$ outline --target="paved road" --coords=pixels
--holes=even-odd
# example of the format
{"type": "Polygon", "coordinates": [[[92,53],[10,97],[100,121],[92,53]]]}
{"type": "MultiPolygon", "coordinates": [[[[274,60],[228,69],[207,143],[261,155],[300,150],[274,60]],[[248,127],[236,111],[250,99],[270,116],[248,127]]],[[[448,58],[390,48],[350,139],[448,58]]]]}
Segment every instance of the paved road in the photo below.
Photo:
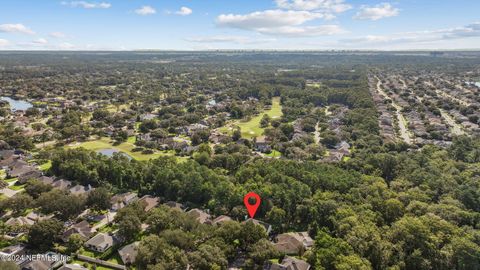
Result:
{"type": "Polygon", "coordinates": [[[377,83],[377,91],[383,96],[387,99],[392,101],[392,105],[396,110],[396,114],[398,122],[398,126],[400,130],[400,136],[407,144],[411,144],[412,143],[412,139],[410,135],[409,131],[407,127],[407,121],[401,112],[402,108],[402,107],[397,104],[390,98],[386,92],[384,92],[381,86],[382,83],[380,79],[376,76],[375,76],[378,82],[377,83]]]}

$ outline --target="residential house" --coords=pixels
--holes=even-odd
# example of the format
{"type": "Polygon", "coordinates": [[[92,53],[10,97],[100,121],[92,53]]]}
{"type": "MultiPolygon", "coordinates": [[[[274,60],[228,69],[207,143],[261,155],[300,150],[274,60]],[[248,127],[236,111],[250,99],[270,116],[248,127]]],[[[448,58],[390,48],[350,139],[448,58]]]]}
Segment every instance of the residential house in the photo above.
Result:
{"type": "Polygon", "coordinates": [[[53,256],[58,256],[58,254],[51,252],[47,252],[37,259],[25,262],[20,265],[22,270],[49,270],[54,269],[63,263],[61,262],[63,261],[56,261],[53,256]]]}
{"type": "Polygon", "coordinates": [[[64,265],[57,269],[58,270],[88,270],[88,269],[78,264],[64,264],[64,265]]]}
{"type": "Polygon", "coordinates": [[[270,270],[307,270],[311,269],[311,266],[306,262],[302,260],[287,256],[283,259],[281,263],[274,263],[266,267],[265,269],[270,270]]]}
{"type": "Polygon", "coordinates": [[[21,217],[13,217],[9,219],[5,222],[6,225],[13,226],[30,226],[34,224],[36,222],[26,217],[21,216],[23,217],[21,217]]]}
{"type": "Polygon", "coordinates": [[[63,233],[62,238],[63,241],[67,242],[69,237],[73,234],[78,234],[84,241],[88,239],[93,235],[94,231],[88,222],[84,220],[71,226],[63,233]]]}
{"type": "Polygon", "coordinates": [[[255,149],[263,153],[268,152],[272,149],[271,148],[265,136],[260,136],[256,138],[255,143],[255,149]]]}
{"type": "Polygon", "coordinates": [[[36,179],[44,184],[48,185],[52,185],[54,181],[54,178],[46,176],[42,176],[36,179]]]}
{"type": "Polygon", "coordinates": [[[195,208],[187,212],[187,214],[196,219],[199,223],[203,224],[209,222],[211,217],[209,214],[202,210],[195,208]]]}
{"type": "Polygon", "coordinates": [[[0,160],[6,160],[10,158],[13,158],[15,154],[15,151],[13,150],[1,150],[0,153],[0,160]]]}
{"type": "Polygon", "coordinates": [[[35,167],[27,165],[22,165],[18,166],[18,163],[12,167],[8,170],[7,171],[7,175],[9,178],[13,178],[18,177],[27,173],[37,170],[35,167]]]}
{"type": "Polygon", "coordinates": [[[208,126],[201,124],[197,123],[195,123],[186,127],[186,133],[189,137],[198,131],[206,129],[208,129],[208,126]]]}
{"type": "Polygon", "coordinates": [[[57,180],[52,183],[52,187],[58,189],[65,190],[69,189],[72,185],[72,183],[70,181],[62,179],[58,180],[57,180]]]}
{"type": "Polygon", "coordinates": [[[150,195],[146,195],[138,200],[146,204],[144,209],[147,213],[149,211],[153,208],[157,206],[160,202],[160,198],[151,196],[150,195]]]}
{"type": "Polygon", "coordinates": [[[263,227],[266,231],[267,235],[270,234],[271,230],[272,230],[272,226],[269,224],[262,221],[250,218],[246,220],[243,223],[251,222],[256,225],[263,227]]]}
{"type": "Polygon", "coordinates": [[[53,261],[41,260],[31,260],[33,261],[28,261],[22,264],[21,270],[50,270],[54,268],[52,267],[54,263],[53,261]]]}
{"type": "Polygon", "coordinates": [[[135,258],[136,260],[138,245],[139,247],[139,241],[132,243],[123,247],[118,250],[118,252],[124,264],[127,265],[135,263],[135,258]]]}
{"type": "Polygon", "coordinates": [[[90,185],[86,186],[81,185],[77,185],[73,187],[69,189],[69,190],[72,195],[81,196],[85,195],[85,196],[93,189],[90,185]]]}
{"type": "MultiPolygon", "coordinates": [[[[25,245],[21,244],[15,244],[17,245],[8,246],[4,248],[0,251],[0,258],[16,258],[20,259],[21,258],[20,255],[22,255],[26,254],[26,249],[25,245]]],[[[19,261],[15,260],[15,263],[20,264],[24,262],[24,259],[23,261],[19,261]]]]}
{"type": "Polygon", "coordinates": [[[13,165],[14,165],[17,160],[18,162],[18,158],[15,156],[6,156],[2,157],[4,158],[0,157],[0,168],[3,169],[7,169],[13,165]]]}
{"type": "Polygon", "coordinates": [[[112,205],[111,209],[115,211],[117,211],[122,208],[131,203],[137,200],[138,200],[138,198],[137,193],[132,192],[128,192],[126,193],[118,194],[112,197],[111,200],[112,205]]]}
{"type": "Polygon", "coordinates": [[[150,120],[154,119],[156,116],[155,114],[148,113],[140,115],[140,119],[141,121],[150,120]]]}
{"type": "Polygon", "coordinates": [[[233,219],[228,216],[223,215],[219,216],[212,221],[212,224],[215,225],[221,225],[226,222],[231,221],[233,221],[231,220],[233,219]]]}
{"type": "Polygon", "coordinates": [[[32,169],[34,170],[30,170],[18,176],[18,183],[23,184],[25,184],[28,180],[33,179],[35,179],[41,177],[43,174],[43,172],[37,169],[32,169]]]}
{"type": "Polygon", "coordinates": [[[183,204],[173,201],[169,201],[163,204],[163,205],[167,206],[171,208],[175,208],[183,211],[184,208],[185,210],[185,206],[183,204]]]}
{"type": "Polygon", "coordinates": [[[336,150],[330,150],[329,152],[329,156],[328,156],[322,160],[324,161],[327,162],[338,162],[342,161],[345,154],[345,153],[335,149],[336,150]]]}
{"type": "Polygon", "coordinates": [[[277,250],[282,253],[296,255],[301,254],[305,251],[313,246],[314,240],[309,236],[307,232],[291,232],[287,233],[281,234],[276,237],[276,242],[274,245],[277,250]]]}
{"type": "Polygon", "coordinates": [[[111,248],[115,243],[116,245],[117,241],[112,235],[104,233],[98,233],[98,234],[91,238],[84,244],[86,248],[87,248],[94,251],[102,253],[111,248]]]}
{"type": "Polygon", "coordinates": [[[53,217],[55,215],[51,214],[49,215],[44,215],[40,213],[38,213],[34,211],[33,211],[29,213],[28,213],[25,217],[36,222],[49,219],[53,217]]]}

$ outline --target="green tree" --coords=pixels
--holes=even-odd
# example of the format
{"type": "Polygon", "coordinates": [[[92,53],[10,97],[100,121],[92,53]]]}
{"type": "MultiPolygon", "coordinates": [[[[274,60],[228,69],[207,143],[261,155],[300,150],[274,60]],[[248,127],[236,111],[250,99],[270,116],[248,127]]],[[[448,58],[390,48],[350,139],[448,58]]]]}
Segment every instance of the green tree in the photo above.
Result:
{"type": "Polygon", "coordinates": [[[28,244],[31,248],[40,251],[38,252],[43,252],[49,250],[53,247],[54,242],[58,240],[63,229],[63,224],[59,221],[55,219],[49,219],[40,221],[33,225],[30,229],[28,235],[28,244]]]}
{"type": "Polygon", "coordinates": [[[110,208],[111,206],[111,197],[112,197],[110,193],[107,188],[102,187],[100,187],[93,190],[88,194],[86,202],[86,205],[93,209],[97,211],[106,210],[110,208]]]}
{"type": "Polygon", "coordinates": [[[16,214],[22,213],[24,211],[28,208],[33,204],[33,199],[30,195],[26,194],[20,193],[8,199],[6,203],[7,207],[11,209],[16,214]]]}
{"type": "Polygon", "coordinates": [[[25,187],[25,190],[27,194],[28,194],[35,199],[39,197],[40,195],[41,194],[50,191],[52,188],[52,186],[44,183],[35,179],[32,179],[28,181],[25,187]]]}
{"type": "Polygon", "coordinates": [[[78,234],[73,234],[69,236],[67,244],[66,243],[67,248],[67,252],[72,253],[74,253],[82,247],[84,242],[83,238],[78,234]]]}

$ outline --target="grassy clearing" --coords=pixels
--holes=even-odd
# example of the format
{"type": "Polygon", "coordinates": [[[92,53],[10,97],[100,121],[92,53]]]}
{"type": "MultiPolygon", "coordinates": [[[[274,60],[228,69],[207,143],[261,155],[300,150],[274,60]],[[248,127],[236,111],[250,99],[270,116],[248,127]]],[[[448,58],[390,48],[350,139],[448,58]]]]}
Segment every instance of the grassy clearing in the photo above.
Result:
{"type": "Polygon", "coordinates": [[[282,115],[282,108],[280,104],[280,98],[275,96],[272,100],[272,105],[270,110],[266,110],[254,117],[247,121],[239,120],[241,121],[236,121],[225,127],[220,129],[220,131],[230,133],[236,125],[241,131],[242,137],[250,139],[254,137],[257,137],[262,135],[265,129],[260,126],[260,122],[264,114],[269,115],[271,119],[279,119],[282,115]]]}
{"type": "Polygon", "coordinates": [[[16,178],[11,178],[9,179],[5,179],[5,181],[9,183],[12,182],[19,180],[16,178]]]}
{"type": "Polygon", "coordinates": [[[46,171],[51,168],[52,164],[52,162],[50,161],[47,162],[39,166],[39,169],[43,171],[46,171]]]}
{"type": "Polygon", "coordinates": [[[306,84],[307,87],[316,88],[320,88],[322,84],[318,82],[316,83],[310,83],[306,84]]]}
{"type": "Polygon", "coordinates": [[[15,191],[18,191],[24,189],[25,185],[26,184],[20,185],[15,185],[17,184],[9,186],[9,188],[15,191]]]}
{"type": "Polygon", "coordinates": [[[79,260],[74,260],[70,263],[75,264],[77,264],[82,266],[86,266],[87,269],[94,270],[92,269],[99,270],[115,270],[114,268],[110,268],[100,265],[96,265],[79,260]]]}
{"type": "Polygon", "coordinates": [[[280,152],[276,150],[272,150],[271,153],[267,154],[264,155],[266,156],[276,158],[276,157],[280,157],[281,155],[281,153],[280,152]]]}
{"type": "Polygon", "coordinates": [[[107,111],[112,112],[110,113],[114,113],[122,111],[124,109],[129,109],[130,105],[131,104],[127,104],[115,105],[111,104],[106,107],[107,111]]]}
{"type": "Polygon", "coordinates": [[[67,147],[72,148],[77,148],[82,147],[89,150],[96,151],[107,149],[113,149],[125,153],[133,158],[137,160],[147,160],[157,158],[161,156],[173,155],[173,152],[169,151],[170,152],[155,152],[152,154],[143,154],[140,152],[134,152],[132,151],[136,146],[133,144],[131,139],[118,145],[112,145],[113,141],[106,137],[105,137],[95,140],[67,146],[67,147]]]}

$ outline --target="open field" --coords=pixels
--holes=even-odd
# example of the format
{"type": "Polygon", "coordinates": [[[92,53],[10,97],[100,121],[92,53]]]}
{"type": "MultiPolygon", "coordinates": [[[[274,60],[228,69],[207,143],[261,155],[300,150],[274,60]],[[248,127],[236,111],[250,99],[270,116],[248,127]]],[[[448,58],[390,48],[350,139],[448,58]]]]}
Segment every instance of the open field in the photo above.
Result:
{"type": "Polygon", "coordinates": [[[272,106],[270,110],[266,110],[257,115],[258,116],[253,117],[248,121],[239,120],[229,124],[219,130],[222,132],[226,132],[230,133],[234,127],[238,127],[241,131],[242,137],[250,139],[256,137],[263,135],[264,129],[260,126],[260,122],[264,114],[268,115],[273,119],[279,119],[282,115],[282,107],[280,103],[280,98],[275,96],[272,100],[272,106]]]}
{"type": "Polygon", "coordinates": [[[156,152],[152,154],[143,154],[140,152],[135,152],[131,151],[135,148],[134,142],[135,138],[130,138],[125,142],[118,145],[112,145],[113,141],[106,137],[101,138],[96,140],[84,142],[66,146],[72,148],[77,148],[82,147],[89,150],[97,151],[105,149],[111,149],[122,152],[137,160],[147,160],[157,158],[161,156],[173,155],[173,152],[156,152]]]}

